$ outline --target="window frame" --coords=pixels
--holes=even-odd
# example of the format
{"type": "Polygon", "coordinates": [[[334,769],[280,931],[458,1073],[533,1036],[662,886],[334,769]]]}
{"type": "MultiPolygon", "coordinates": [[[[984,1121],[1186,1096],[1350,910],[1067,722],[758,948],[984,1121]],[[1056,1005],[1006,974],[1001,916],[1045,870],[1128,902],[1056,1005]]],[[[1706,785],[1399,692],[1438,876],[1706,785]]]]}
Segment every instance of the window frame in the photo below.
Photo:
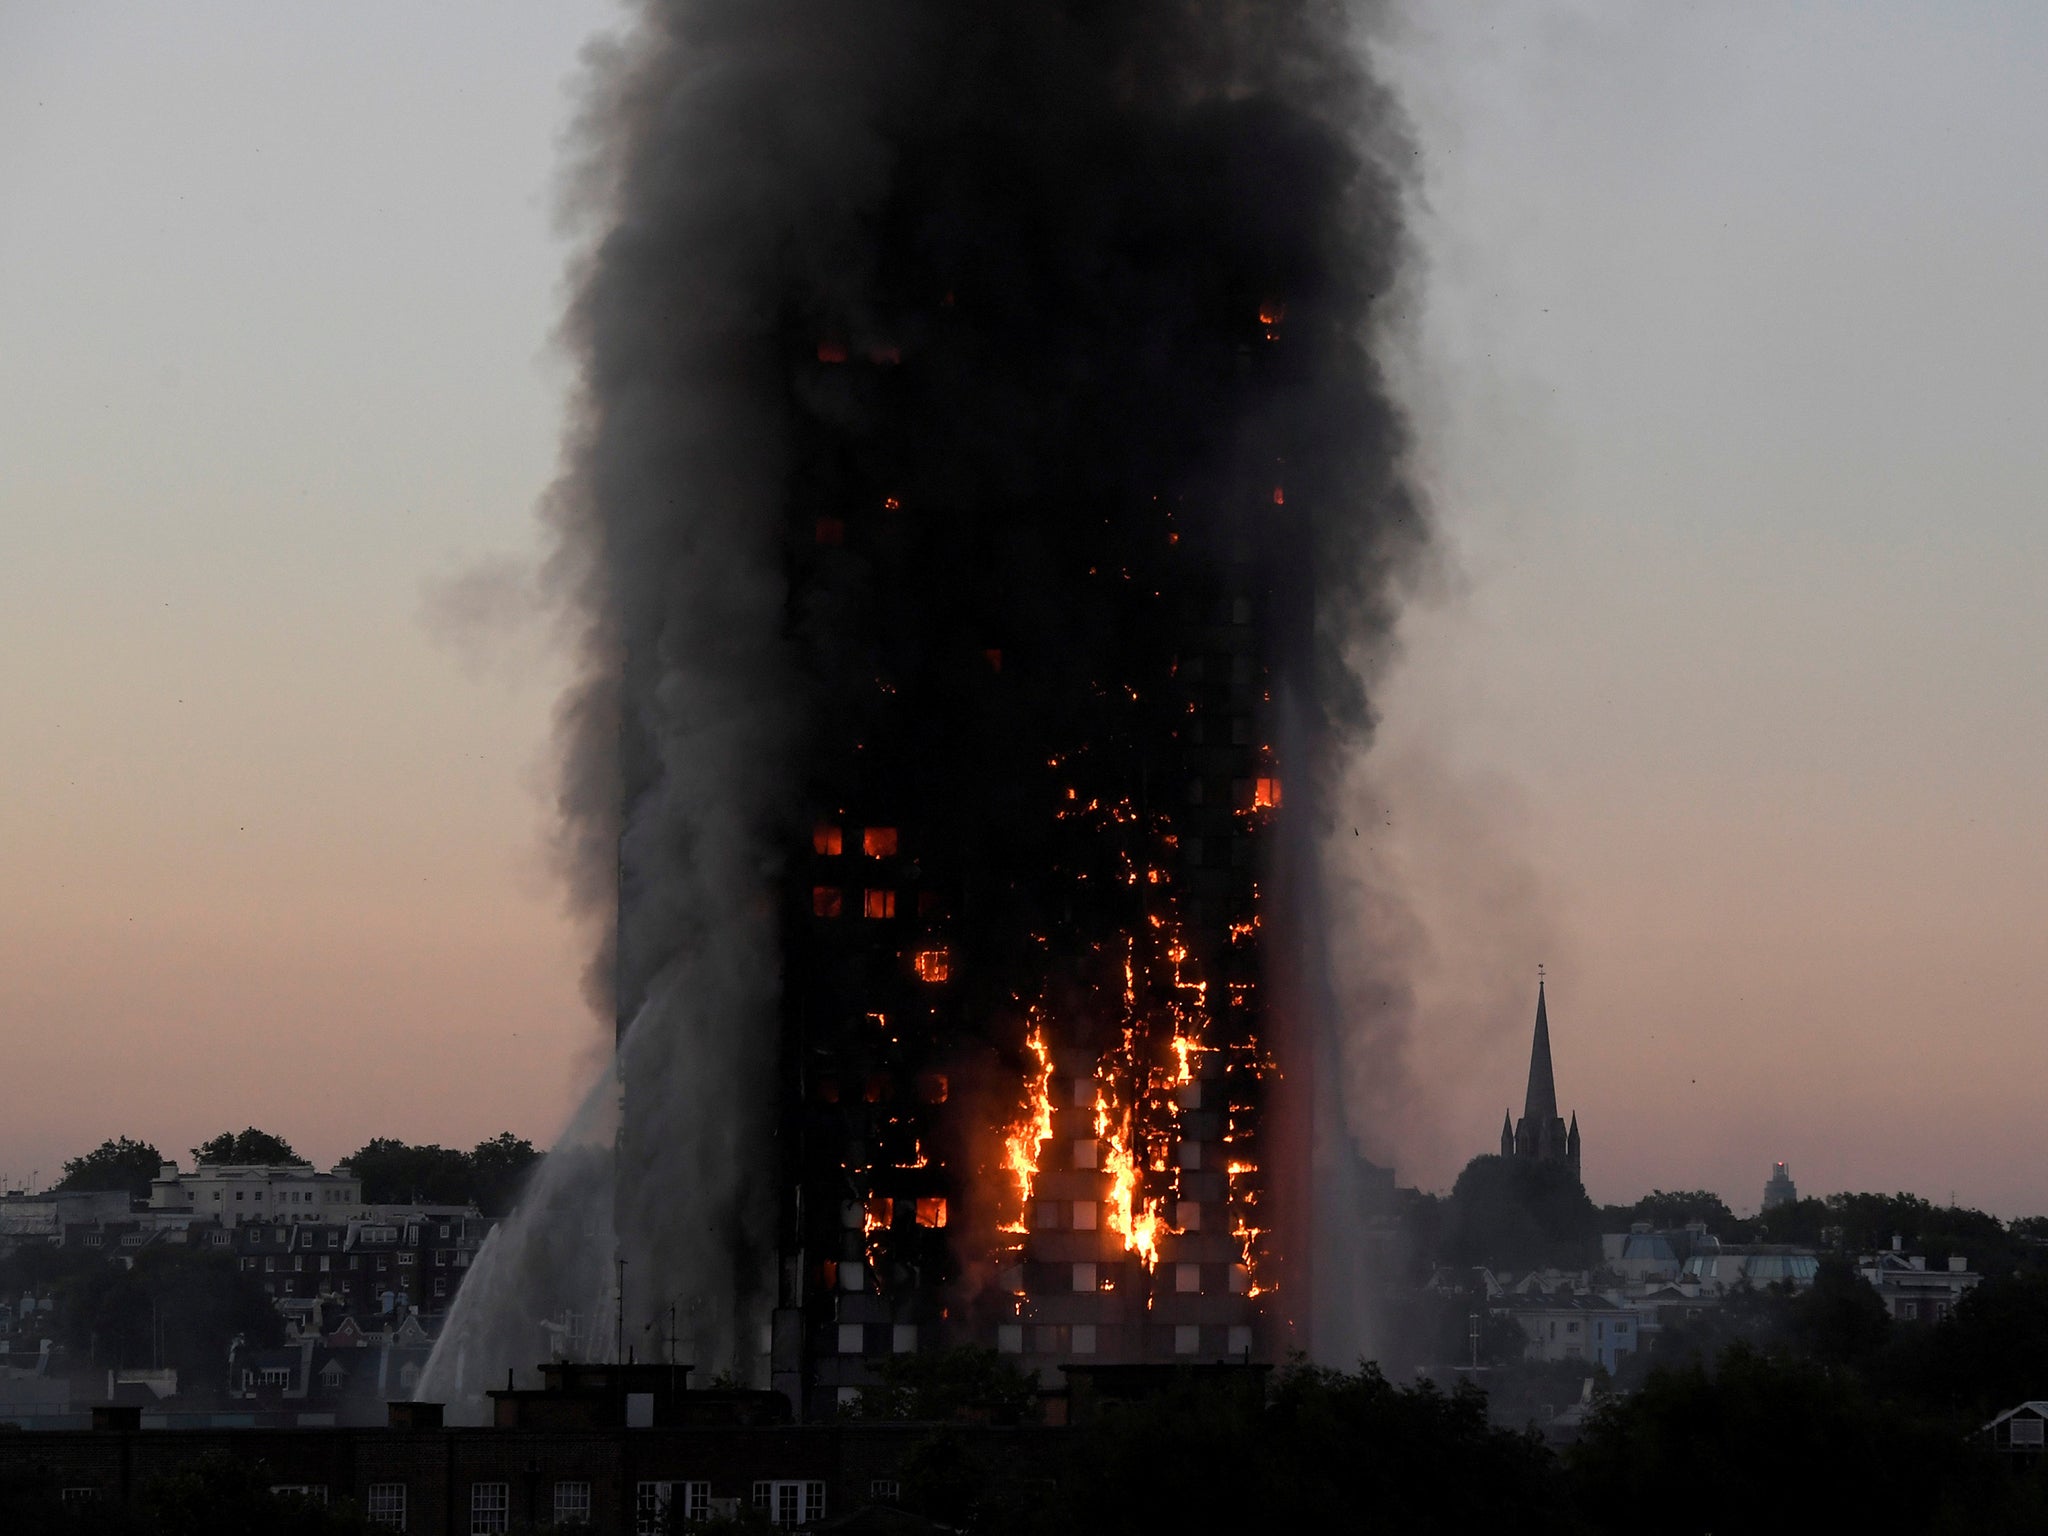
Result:
{"type": "Polygon", "coordinates": [[[509,1530],[510,1483],[503,1481],[475,1481],[470,1484],[469,1515],[469,1536],[504,1536],[509,1530]]]}
{"type": "Polygon", "coordinates": [[[367,1486],[365,1498],[365,1518],[367,1523],[403,1530],[407,1528],[408,1508],[408,1487],[405,1482],[372,1482],[367,1486]]]}
{"type": "Polygon", "coordinates": [[[587,1479],[557,1479],[552,1486],[550,1503],[552,1523],[558,1526],[576,1525],[585,1526],[591,1525],[593,1484],[587,1479]]]}

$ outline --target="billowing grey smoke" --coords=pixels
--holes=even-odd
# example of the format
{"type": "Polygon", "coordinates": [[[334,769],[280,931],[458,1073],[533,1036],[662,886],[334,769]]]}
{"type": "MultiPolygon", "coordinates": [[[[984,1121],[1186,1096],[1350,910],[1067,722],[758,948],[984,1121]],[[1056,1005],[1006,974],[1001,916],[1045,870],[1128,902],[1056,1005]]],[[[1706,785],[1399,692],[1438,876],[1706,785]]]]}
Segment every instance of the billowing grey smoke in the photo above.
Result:
{"type": "MultiPolygon", "coordinates": [[[[616,1167],[596,1152],[551,1157],[525,1207],[482,1255],[421,1391],[454,1397],[531,1367],[564,1326],[606,1350],[614,1239],[627,1267],[627,1343],[677,1298],[692,1362],[761,1381],[775,1260],[775,1107],[784,851],[799,839],[810,754],[863,666],[855,607],[792,597],[792,533],[837,510],[813,425],[858,438],[876,405],[805,381],[821,337],[892,359],[960,280],[958,368],[868,435],[917,445],[919,506],[948,506],[949,527],[923,557],[932,609],[960,600],[996,551],[1022,574],[1006,620],[1036,643],[1045,679],[1088,677],[1087,631],[1029,591],[1029,571],[1070,566],[1144,488],[1216,499],[1227,483],[1273,484],[1276,448],[1291,496],[1317,507],[1314,633],[1281,668],[1293,710],[1303,828],[1316,831],[1338,752],[1370,731],[1355,642],[1390,626],[1397,578],[1425,535],[1400,475],[1401,427],[1370,357],[1373,299],[1393,282],[1402,255],[1392,113],[1362,64],[1359,6],[1309,0],[649,0],[624,44],[596,53],[578,192],[604,231],[583,262],[566,333],[581,363],[582,391],[551,513],[559,541],[551,575],[583,623],[582,680],[563,707],[562,821],[574,894],[585,913],[619,915],[591,990],[622,1022],[618,1083],[595,1090],[575,1142],[601,1146],[622,1084],[616,1167]],[[1267,290],[1285,294],[1301,362],[1249,408],[1218,314],[1255,318],[1267,290]]],[[[1304,842],[1296,878],[1312,888],[1316,859],[1304,842]]],[[[963,794],[940,772],[933,797],[963,794]]]]}

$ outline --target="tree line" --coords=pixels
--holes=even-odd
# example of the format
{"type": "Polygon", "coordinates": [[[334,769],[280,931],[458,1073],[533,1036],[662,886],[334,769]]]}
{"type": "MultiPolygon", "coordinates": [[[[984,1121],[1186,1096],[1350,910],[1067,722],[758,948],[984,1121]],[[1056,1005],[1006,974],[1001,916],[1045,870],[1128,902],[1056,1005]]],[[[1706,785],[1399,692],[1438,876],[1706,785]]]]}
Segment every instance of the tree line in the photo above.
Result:
{"type": "Polygon", "coordinates": [[[1962,1255],[1978,1273],[1993,1275],[2048,1266],[2048,1217],[2029,1217],[2006,1222],[1992,1214],[1961,1206],[1938,1206],[1917,1195],[1844,1192],[1792,1202],[1749,1218],[1738,1218],[1719,1195],[1705,1190],[1653,1191],[1629,1205],[1595,1205],[1569,1168],[1486,1155],[1470,1161],[1446,1197],[1406,1192],[1398,1217],[1416,1264],[1481,1265],[1518,1272],[1541,1268],[1580,1270],[1598,1267],[1600,1235],[1627,1231],[1638,1222],[1669,1231],[1699,1221],[1722,1242],[1783,1243],[1843,1253],[1865,1253],[1890,1248],[1894,1236],[1937,1268],[1962,1255]]]}
{"type": "MultiPolygon", "coordinates": [[[[363,1200],[373,1204],[476,1204],[487,1216],[508,1214],[523,1182],[540,1156],[530,1141],[504,1131],[467,1151],[433,1144],[410,1144],[394,1138],[374,1138],[343,1160],[362,1182],[363,1200]]],[[[53,1188],[62,1191],[124,1191],[136,1200],[147,1199],[153,1182],[168,1159],[148,1141],[118,1137],[64,1163],[63,1177],[53,1188]]],[[[282,1137],[251,1127],[239,1132],[224,1132],[190,1149],[194,1163],[312,1166],[282,1137]]]]}

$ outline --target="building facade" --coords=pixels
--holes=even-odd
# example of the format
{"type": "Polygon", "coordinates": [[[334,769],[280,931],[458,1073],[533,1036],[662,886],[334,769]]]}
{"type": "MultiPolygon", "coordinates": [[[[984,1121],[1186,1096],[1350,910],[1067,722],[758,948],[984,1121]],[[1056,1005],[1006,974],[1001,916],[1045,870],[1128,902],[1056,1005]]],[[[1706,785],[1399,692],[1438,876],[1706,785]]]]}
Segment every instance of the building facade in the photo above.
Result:
{"type": "Polygon", "coordinates": [[[1783,1160],[1774,1163],[1772,1173],[1766,1184],[1762,1198],[1761,1209],[1765,1211],[1795,1203],[1798,1198],[1796,1186],[1789,1173],[1787,1165],[1783,1160]]]}
{"type": "Polygon", "coordinates": [[[217,1220],[229,1228],[250,1220],[297,1222],[344,1222],[364,1214],[360,1182],[344,1163],[324,1174],[305,1164],[251,1165],[218,1165],[201,1162],[191,1173],[181,1173],[176,1163],[166,1163],[151,1186],[149,1209],[169,1213],[181,1212],[217,1220]]]}

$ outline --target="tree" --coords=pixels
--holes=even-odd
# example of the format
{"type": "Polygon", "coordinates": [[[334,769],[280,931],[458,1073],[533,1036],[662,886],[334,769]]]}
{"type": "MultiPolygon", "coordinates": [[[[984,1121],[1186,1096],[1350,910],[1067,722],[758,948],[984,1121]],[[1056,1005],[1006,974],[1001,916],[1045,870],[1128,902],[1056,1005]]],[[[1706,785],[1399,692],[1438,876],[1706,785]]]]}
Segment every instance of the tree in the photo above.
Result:
{"type": "Polygon", "coordinates": [[[475,1198],[475,1169],[471,1158],[462,1152],[432,1144],[415,1146],[391,1138],[375,1138],[344,1160],[361,1182],[363,1200],[375,1204],[399,1204],[420,1201],[438,1204],[466,1204],[475,1198]]]}
{"type": "Polygon", "coordinates": [[[239,1133],[224,1132],[191,1149],[195,1161],[219,1165],[262,1165],[295,1164],[309,1166],[308,1160],[298,1155],[284,1138],[250,1127],[239,1133]]]}
{"type": "Polygon", "coordinates": [[[1791,1300],[1789,1321],[1793,1341],[1807,1356],[1826,1365],[1858,1366],[1866,1364],[1884,1347],[1890,1332],[1890,1320],[1882,1299],[1843,1257],[1822,1259],[1813,1285],[1791,1300]]]}
{"type": "Polygon", "coordinates": [[[858,1416],[877,1419],[1014,1423],[1038,1418],[1038,1382],[996,1351],[971,1345],[953,1348],[891,1356],[878,1367],[879,1385],[862,1390],[858,1416]]]}
{"type": "Polygon", "coordinates": [[[138,1254],[132,1269],[108,1264],[72,1276],[59,1287],[59,1309],[68,1346],[98,1368],[176,1368],[182,1388],[224,1385],[229,1345],[237,1334],[258,1347],[281,1342],[283,1324],[268,1296],[253,1278],[243,1273],[232,1254],[208,1250],[151,1247],[138,1254]]]}
{"type": "Polygon", "coordinates": [[[508,1131],[478,1144],[470,1155],[473,1171],[475,1201],[487,1215],[506,1215],[513,1207],[528,1175],[541,1158],[530,1141],[515,1136],[508,1131]]]}
{"type": "Polygon", "coordinates": [[[1443,1257],[1453,1263],[1522,1269],[1549,1267],[1590,1268],[1597,1256],[1599,1214],[1576,1177],[1567,1166],[1486,1155],[1473,1159],[1460,1174],[1448,1202],[1443,1224],[1443,1257]]]}
{"type": "Polygon", "coordinates": [[[61,1191],[102,1191],[125,1190],[135,1199],[147,1199],[152,1181],[158,1174],[165,1160],[155,1145],[121,1137],[108,1140],[92,1151],[64,1162],[64,1177],[53,1187],[61,1191]]]}
{"type": "Polygon", "coordinates": [[[1648,1222],[1654,1229],[1677,1229],[1696,1221],[1705,1223],[1711,1233],[1726,1234],[1738,1224],[1732,1211],[1718,1194],[1703,1190],[1685,1190],[1668,1192],[1657,1190],[1638,1200],[1630,1211],[1631,1222],[1648,1222]]]}

